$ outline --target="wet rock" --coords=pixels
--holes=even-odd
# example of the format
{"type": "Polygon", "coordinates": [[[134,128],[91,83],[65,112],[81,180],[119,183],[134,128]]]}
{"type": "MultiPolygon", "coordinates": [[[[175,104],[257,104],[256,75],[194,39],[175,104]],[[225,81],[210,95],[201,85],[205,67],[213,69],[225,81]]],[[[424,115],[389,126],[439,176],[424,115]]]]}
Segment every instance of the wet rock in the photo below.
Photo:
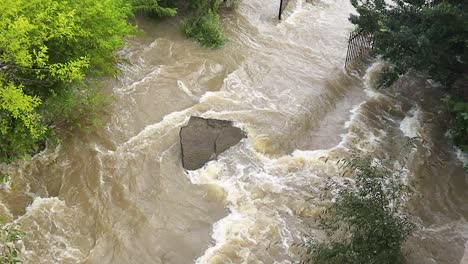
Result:
{"type": "Polygon", "coordinates": [[[206,119],[192,116],[187,125],[181,128],[180,133],[180,140],[182,152],[182,164],[185,169],[190,170],[194,170],[203,167],[205,163],[216,158],[221,153],[238,143],[241,139],[246,137],[245,133],[240,129],[233,126],[231,121],[211,119],[206,119]]]}

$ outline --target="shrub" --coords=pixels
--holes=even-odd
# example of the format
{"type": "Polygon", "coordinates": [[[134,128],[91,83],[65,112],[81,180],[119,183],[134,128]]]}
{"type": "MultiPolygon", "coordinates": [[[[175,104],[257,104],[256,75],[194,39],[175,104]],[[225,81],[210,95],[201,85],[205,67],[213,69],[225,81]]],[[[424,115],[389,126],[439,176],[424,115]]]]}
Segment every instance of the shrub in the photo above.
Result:
{"type": "Polygon", "coordinates": [[[21,239],[23,232],[19,229],[19,225],[11,224],[4,225],[0,224],[0,263],[9,264],[14,264],[21,263],[20,254],[21,251],[18,244],[21,239]]]}
{"type": "Polygon", "coordinates": [[[309,254],[307,260],[317,264],[346,263],[353,264],[357,263],[362,264],[395,264],[404,263],[404,256],[401,250],[402,243],[413,230],[415,226],[403,212],[404,203],[410,195],[408,188],[402,184],[398,173],[394,173],[365,159],[353,159],[343,163],[346,168],[351,168],[354,173],[355,185],[349,184],[342,185],[332,184],[339,192],[335,202],[324,211],[324,215],[319,224],[325,232],[329,241],[320,243],[311,241],[307,245],[309,254]]]}
{"type": "Polygon", "coordinates": [[[192,16],[184,21],[183,22],[183,31],[185,35],[199,42],[202,46],[212,48],[216,48],[222,46],[225,42],[225,38],[224,34],[220,25],[220,21],[219,16],[215,11],[208,10],[208,12],[200,17],[192,16]]]}
{"type": "Polygon", "coordinates": [[[468,102],[462,101],[456,101],[452,99],[445,100],[448,104],[449,110],[453,117],[453,121],[450,133],[452,139],[455,144],[461,148],[464,152],[468,152],[468,102]]]}
{"type": "Polygon", "coordinates": [[[167,7],[163,6],[162,7],[159,0],[132,0],[132,3],[133,9],[135,13],[140,12],[141,12],[151,17],[157,18],[164,17],[174,16],[178,13],[176,8],[167,7]]]}

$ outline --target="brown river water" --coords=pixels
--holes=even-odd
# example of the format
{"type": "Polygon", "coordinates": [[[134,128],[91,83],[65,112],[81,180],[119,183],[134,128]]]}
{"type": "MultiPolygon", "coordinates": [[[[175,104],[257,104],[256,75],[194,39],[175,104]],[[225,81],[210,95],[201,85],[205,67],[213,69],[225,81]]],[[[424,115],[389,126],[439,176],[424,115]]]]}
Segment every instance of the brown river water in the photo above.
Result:
{"type": "Polygon", "coordinates": [[[204,49],[181,35],[177,18],[156,23],[138,18],[136,24],[144,31],[120,52],[130,63],[121,66],[123,72],[118,78],[106,80],[106,93],[114,98],[105,126],[92,133],[77,133],[64,139],[57,147],[49,148],[29,161],[2,167],[13,179],[0,192],[0,214],[20,224],[25,232],[23,254],[24,263],[84,263],[88,264],[191,263],[295,263],[293,242],[302,241],[306,235],[323,237],[315,222],[326,201],[322,196],[322,188],[329,177],[340,180],[335,162],[323,162],[324,156],[335,161],[355,150],[385,159],[389,165],[404,171],[404,179],[416,192],[409,204],[409,210],[420,227],[405,244],[409,263],[434,263],[449,264],[468,263],[468,178],[461,165],[468,159],[450,145],[445,133],[444,114],[441,110],[436,90],[430,82],[415,76],[404,77],[391,91],[376,91],[373,85],[383,63],[371,62],[346,71],[344,67],[348,34],[353,28],[347,19],[353,9],[348,0],[292,1],[284,20],[280,22],[276,18],[279,1],[263,0],[244,0],[237,11],[223,14],[223,25],[230,40],[224,48],[216,50],[204,49]],[[249,136],[198,171],[183,171],[180,158],[179,130],[192,115],[231,120],[249,136]],[[410,138],[415,138],[413,144],[407,144],[410,138]]]}

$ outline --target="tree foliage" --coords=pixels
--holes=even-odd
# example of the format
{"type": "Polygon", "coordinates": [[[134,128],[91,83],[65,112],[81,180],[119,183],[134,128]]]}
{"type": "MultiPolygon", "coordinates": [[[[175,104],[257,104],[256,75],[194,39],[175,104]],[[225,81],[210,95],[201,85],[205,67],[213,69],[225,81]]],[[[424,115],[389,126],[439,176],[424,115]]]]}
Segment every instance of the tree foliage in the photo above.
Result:
{"type": "Polygon", "coordinates": [[[308,250],[310,253],[307,260],[317,264],[333,264],[337,263],[352,264],[358,263],[363,264],[393,264],[404,263],[404,256],[401,250],[401,245],[409,234],[414,230],[415,226],[403,211],[405,202],[410,194],[409,189],[401,182],[400,175],[389,170],[378,164],[367,159],[355,158],[349,161],[343,161],[343,165],[354,172],[354,184],[348,183],[344,185],[333,183],[331,187],[339,190],[336,201],[324,211],[324,215],[320,220],[320,226],[327,233],[328,241],[319,243],[313,241],[309,242],[308,250]]]}
{"type": "Polygon", "coordinates": [[[390,1],[378,0],[350,0],[360,15],[352,15],[350,19],[352,23],[357,25],[360,29],[372,33],[374,37],[374,51],[396,65],[395,70],[400,74],[406,73],[409,69],[413,69],[424,72],[444,85],[450,86],[458,79],[466,74],[468,54],[467,44],[468,34],[468,10],[466,1],[459,0],[439,1],[405,0],[394,0],[390,1]]]}
{"type": "Polygon", "coordinates": [[[173,7],[161,5],[161,1],[157,0],[132,0],[132,3],[133,9],[135,13],[140,12],[141,12],[155,18],[162,17],[175,16],[177,13],[177,9],[173,7]]]}
{"type": "Polygon", "coordinates": [[[21,84],[17,86],[12,83],[8,83],[4,87],[0,78],[0,137],[3,139],[0,143],[0,157],[7,161],[12,160],[35,148],[36,143],[42,139],[46,131],[45,126],[41,123],[39,114],[35,110],[41,103],[39,98],[27,95],[23,91],[23,87],[21,84]]]}
{"type": "Polygon", "coordinates": [[[183,30],[185,35],[199,42],[202,46],[211,48],[215,48],[219,47],[224,44],[226,39],[220,25],[220,20],[219,15],[215,12],[217,11],[209,10],[207,13],[200,16],[193,16],[187,19],[183,23],[183,30]]]}
{"type": "Polygon", "coordinates": [[[222,46],[227,41],[220,23],[219,10],[220,5],[232,8],[238,5],[239,1],[237,0],[224,1],[216,0],[190,0],[189,4],[190,14],[183,22],[183,31],[186,36],[199,42],[203,47],[217,48],[222,46]]]}
{"type": "Polygon", "coordinates": [[[101,72],[113,72],[116,59],[115,50],[123,45],[122,38],[131,33],[134,29],[125,21],[131,13],[131,6],[122,0],[104,0],[100,1],[92,0],[73,1],[65,0],[17,0],[15,1],[8,1],[0,6],[1,17],[0,22],[0,44],[2,72],[7,75],[7,79],[16,80],[15,75],[26,75],[33,81],[43,80],[51,82],[58,81],[70,82],[83,79],[87,71],[92,69],[101,72]]]}
{"type": "Polygon", "coordinates": [[[448,99],[447,102],[449,107],[449,111],[453,114],[453,126],[451,130],[451,136],[455,144],[461,148],[464,152],[468,152],[468,102],[458,101],[452,99],[448,99]]]}
{"type": "MultiPolygon", "coordinates": [[[[50,99],[55,95],[84,89],[85,76],[117,72],[114,66],[118,58],[114,52],[124,44],[123,38],[133,33],[134,29],[127,21],[128,16],[132,14],[132,5],[126,0],[82,0],[78,1],[62,0],[17,0],[6,1],[0,5],[0,73],[0,132],[1,140],[0,161],[8,161],[36,152],[47,132],[46,125],[55,120],[45,120],[46,116],[56,118],[62,113],[51,113],[50,99]]],[[[62,104],[62,111],[72,111],[81,102],[66,105],[56,99],[55,103],[62,104]]]]}
{"type": "Polygon", "coordinates": [[[181,9],[181,14],[186,16],[182,22],[182,31],[187,37],[193,39],[198,42],[204,47],[215,48],[221,47],[226,41],[223,30],[220,23],[219,10],[220,6],[231,9],[237,8],[240,0],[159,0],[132,0],[133,8],[135,12],[143,13],[150,17],[157,18],[176,15],[177,11],[181,9]]]}

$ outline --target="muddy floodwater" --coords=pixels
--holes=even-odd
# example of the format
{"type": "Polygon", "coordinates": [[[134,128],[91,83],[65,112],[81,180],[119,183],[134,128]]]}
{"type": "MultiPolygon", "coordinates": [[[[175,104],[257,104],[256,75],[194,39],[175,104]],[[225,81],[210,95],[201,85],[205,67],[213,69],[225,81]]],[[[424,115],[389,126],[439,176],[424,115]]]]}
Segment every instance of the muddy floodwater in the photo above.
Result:
{"type": "Polygon", "coordinates": [[[117,78],[105,80],[106,94],[114,99],[103,127],[91,132],[65,136],[61,143],[35,156],[32,160],[4,167],[12,176],[11,184],[0,192],[0,213],[9,220],[19,222],[25,232],[23,256],[25,263],[147,264],[222,263],[294,263],[293,242],[301,241],[305,235],[323,236],[315,222],[325,202],[321,189],[328,178],[340,178],[334,162],[324,162],[324,156],[336,161],[354,151],[387,159],[388,164],[404,171],[404,179],[416,193],[408,207],[419,227],[404,246],[411,264],[468,264],[468,177],[462,168],[466,158],[451,145],[445,134],[443,113],[436,88],[429,82],[416,76],[405,76],[391,91],[374,90],[375,80],[383,65],[378,61],[370,61],[348,70],[343,69],[349,32],[354,30],[347,17],[354,10],[348,0],[292,1],[281,23],[277,19],[279,1],[263,0],[244,0],[236,11],[223,14],[223,24],[229,40],[222,49],[205,49],[182,36],[177,18],[157,22],[139,19],[135,22],[142,32],[119,53],[130,62],[120,65],[122,72],[117,78]],[[247,137],[201,169],[187,172],[181,166],[179,132],[192,115],[232,121],[246,132],[247,137]]]}

